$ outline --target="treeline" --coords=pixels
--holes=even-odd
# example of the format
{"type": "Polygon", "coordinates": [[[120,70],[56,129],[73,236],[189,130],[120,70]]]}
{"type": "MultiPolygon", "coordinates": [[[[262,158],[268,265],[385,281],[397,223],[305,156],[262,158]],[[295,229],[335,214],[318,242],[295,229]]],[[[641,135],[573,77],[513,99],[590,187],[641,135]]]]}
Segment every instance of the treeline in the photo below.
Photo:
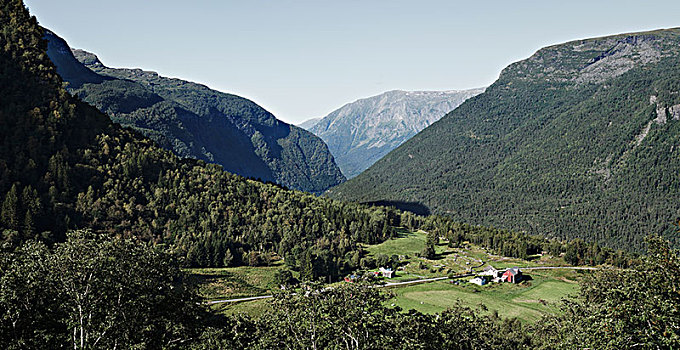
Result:
{"type": "Polygon", "coordinates": [[[138,141],[130,131],[120,130],[118,135],[101,134],[96,137],[97,148],[89,148],[76,155],[59,152],[48,160],[47,173],[36,183],[14,182],[5,194],[0,215],[4,241],[11,245],[37,237],[50,242],[62,241],[63,229],[87,227],[102,233],[134,238],[163,246],[186,257],[185,264],[192,267],[214,267],[267,264],[273,257],[284,257],[287,264],[296,269],[305,263],[314,265],[310,278],[329,275],[333,279],[357,267],[352,261],[350,253],[356,251],[358,243],[375,244],[393,236],[392,209],[368,207],[320,198],[308,194],[261,183],[224,172],[221,167],[192,160],[179,160],[168,152],[160,150],[148,141],[138,141]]]}
{"type": "Polygon", "coordinates": [[[112,239],[84,231],[68,233],[66,241],[50,247],[34,241],[26,242],[13,252],[0,252],[0,347],[5,349],[44,348],[103,349],[124,348],[185,349],[542,349],[673,349],[680,346],[680,295],[675,291],[680,290],[680,258],[667,242],[657,237],[649,240],[648,255],[642,257],[637,272],[617,269],[602,270],[584,278],[577,298],[561,302],[559,312],[528,324],[512,319],[503,319],[481,307],[473,309],[453,303],[447,311],[436,314],[425,314],[386,305],[391,295],[383,289],[357,283],[325,288],[319,284],[305,284],[297,292],[291,289],[275,296],[268,306],[270,311],[259,317],[222,316],[209,313],[198,301],[195,286],[191,285],[173,256],[155,247],[130,240],[112,239]]]}
{"type": "Polygon", "coordinates": [[[447,217],[435,215],[424,217],[417,216],[407,212],[401,212],[398,223],[405,227],[414,230],[423,230],[428,232],[427,246],[432,246],[428,250],[434,254],[434,245],[442,238],[446,239],[451,247],[458,247],[465,242],[469,242],[485,248],[500,256],[511,257],[526,259],[533,255],[546,253],[555,256],[562,256],[566,262],[572,265],[600,265],[605,264],[625,268],[638,261],[638,254],[632,253],[622,250],[616,250],[606,247],[602,247],[597,241],[589,242],[579,239],[568,240],[550,239],[522,232],[468,224],[457,222],[447,217]]]}

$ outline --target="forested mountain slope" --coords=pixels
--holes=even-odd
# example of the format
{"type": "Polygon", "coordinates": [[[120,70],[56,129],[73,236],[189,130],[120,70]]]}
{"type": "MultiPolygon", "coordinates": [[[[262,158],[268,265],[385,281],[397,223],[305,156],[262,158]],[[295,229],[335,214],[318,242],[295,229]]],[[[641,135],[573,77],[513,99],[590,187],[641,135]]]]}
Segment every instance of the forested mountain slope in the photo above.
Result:
{"type": "MultiPolygon", "coordinates": [[[[22,242],[36,239],[49,243],[63,242],[68,229],[89,229],[100,235],[126,237],[162,247],[183,257],[189,266],[227,266],[244,264],[259,265],[281,256],[293,268],[300,266],[310,279],[320,276],[336,277],[352,267],[352,252],[357,252],[357,243],[382,241],[392,234],[390,224],[399,219],[393,210],[348,204],[251,180],[225,172],[220,166],[193,159],[181,159],[138,133],[114,123],[103,113],[69,94],[46,52],[47,42],[43,40],[44,31],[28,13],[20,1],[2,2],[0,9],[0,162],[0,249],[10,251],[22,242]]],[[[130,81],[115,80],[123,85],[130,81]]]]}
{"type": "Polygon", "coordinates": [[[417,202],[430,208],[434,213],[445,214],[459,220],[525,231],[546,236],[567,238],[580,237],[599,241],[615,247],[639,249],[642,237],[652,232],[663,232],[675,245],[679,244],[676,225],[680,215],[680,93],[680,28],[583,40],[543,48],[527,59],[508,66],[486,92],[471,99],[386,156],[355,179],[330,190],[328,197],[358,201],[396,201],[417,202]]]}
{"type": "Polygon", "coordinates": [[[115,69],[104,66],[95,55],[81,50],[75,51],[75,58],[66,41],[47,30],[48,54],[57,67],[57,71],[68,84],[67,90],[109,115],[113,121],[136,129],[181,157],[190,157],[222,165],[227,171],[244,176],[275,182],[296,189],[317,193],[342,182],[344,178],[325,144],[311,133],[278,120],[271,114],[253,102],[241,97],[212,90],[203,85],[176,79],[162,77],[155,73],[134,69],[115,69]]]}
{"type": "Polygon", "coordinates": [[[455,91],[391,91],[375,96],[349,103],[332,112],[308,129],[320,137],[325,141],[344,175],[350,178],[355,177],[385,155],[429,125],[457,107],[467,99],[483,92],[484,88],[455,91]]]}

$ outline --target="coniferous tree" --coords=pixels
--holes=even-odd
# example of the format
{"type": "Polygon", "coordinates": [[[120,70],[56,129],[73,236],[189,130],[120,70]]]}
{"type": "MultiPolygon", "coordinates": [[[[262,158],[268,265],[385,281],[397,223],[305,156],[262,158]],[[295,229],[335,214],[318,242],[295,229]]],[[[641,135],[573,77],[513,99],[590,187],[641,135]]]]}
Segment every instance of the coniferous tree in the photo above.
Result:
{"type": "Polygon", "coordinates": [[[20,229],[19,220],[19,202],[18,189],[17,184],[13,184],[11,188],[5,196],[2,206],[2,212],[1,214],[2,224],[7,228],[18,231],[20,229]]]}

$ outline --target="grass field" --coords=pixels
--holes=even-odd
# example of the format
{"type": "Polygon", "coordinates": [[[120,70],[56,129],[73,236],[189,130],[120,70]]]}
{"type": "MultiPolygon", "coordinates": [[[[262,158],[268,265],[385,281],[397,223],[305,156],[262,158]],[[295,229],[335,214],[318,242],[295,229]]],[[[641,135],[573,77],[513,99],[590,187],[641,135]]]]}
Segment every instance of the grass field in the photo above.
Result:
{"type": "Polygon", "coordinates": [[[215,304],[210,307],[213,310],[219,313],[226,315],[245,314],[253,317],[257,317],[265,314],[271,310],[271,307],[269,303],[270,299],[265,300],[259,300],[244,302],[215,304]]]}
{"type": "Polygon", "coordinates": [[[524,282],[516,285],[507,283],[501,284],[491,284],[480,286],[464,283],[457,285],[447,282],[437,282],[399,287],[390,289],[396,295],[386,303],[397,306],[405,310],[414,309],[426,313],[434,313],[443,311],[460,301],[462,305],[475,308],[482,304],[491,312],[497,311],[501,317],[515,317],[524,321],[534,321],[546,313],[558,312],[556,303],[569,295],[575,295],[578,291],[578,284],[574,281],[579,278],[574,272],[571,280],[565,278],[558,279],[548,273],[536,274],[531,273],[533,280],[524,282]]]}
{"type": "MultiPolygon", "coordinates": [[[[458,285],[444,281],[387,288],[394,296],[386,304],[398,306],[405,310],[414,309],[427,313],[441,312],[457,303],[473,308],[483,304],[489,312],[495,312],[504,317],[514,317],[527,322],[534,321],[546,313],[559,312],[556,304],[562,299],[578,292],[578,281],[585,272],[565,270],[537,270],[529,272],[530,279],[519,284],[492,284],[477,286],[463,282],[458,285]]],[[[560,257],[535,256],[528,260],[495,256],[484,249],[470,244],[457,248],[449,248],[445,242],[441,242],[435,248],[437,255],[433,260],[417,257],[426,245],[426,233],[400,230],[397,237],[377,245],[363,246],[371,256],[375,257],[380,254],[402,256],[401,265],[394,280],[400,281],[467,273],[474,267],[476,271],[480,271],[479,265],[491,265],[499,269],[510,267],[560,266],[565,264],[560,257]]],[[[274,273],[285,266],[279,260],[275,265],[267,267],[247,267],[200,269],[189,269],[190,274],[199,281],[199,293],[208,300],[227,299],[271,294],[274,287],[274,273]]],[[[265,314],[270,308],[267,299],[247,302],[216,304],[211,306],[213,310],[225,314],[245,313],[254,316],[265,314]]]]}
{"type": "Polygon", "coordinates": [[[246,266],[230,268],[212,268],[190,269],[186,270],[199,282],[199,294],[208,300],[212,300],[254,296],[262,295],[271,293],[271,289],[275,287],[274,282],[274,273],[283,268],[283,264],[279,263],[272,266],[264,267],[252,267],[246,266]]]}
{"type": "MultiPolygon", "coordinates": [[[[532,271],[529,275],[531,279],[517,285],[509,284],[490,284],[482,287],[465,283],[458,285],[447,282],[438,282],[390,288],[395,295],[387,304],[394,304],[406,310],[413,309],[428,313],[440,312],[455,304],[459,300],[465,306],[476,307],[482,304],[491,312],[496,311],[500,315],[506,317],[516,317],[524,321],[534,321],[546,313],[559,311],[555,304],[563,298],[577,293],[580,276],[579,272],[560,270],[532,271]]],[[[545,256],[534,256],[527,260],[495,256],[482,248],[467,244],[459,248],[449,248],[445,242],[441,242],[435,248],[437,255],[435,259],[424,259],[416,256],[425,246],[427,233],[400,231],[398,237],[376,245],[366,247],[367,252],[375,257],[379,254],[405,256],[395,280],[411,280],[426,277],[438,277],[450,274],[461,274],[468,273],[471,267],[491,265],[499,269],[514,267],[561,266],[566,264],[561,258],[545,256]]]]}
{"type": "Polygon", "coordinates": [[[400,228],[397,232],[397,238],[391,239],[377,245],[370,245],[366,247],[368,251],[371,255],[375,255],[384,254],[389,256],[394,255],[405,255],[414,256],[421,252],[425,248],[426,240],[426,234],[423,232],[411,232],[400,228]]]}

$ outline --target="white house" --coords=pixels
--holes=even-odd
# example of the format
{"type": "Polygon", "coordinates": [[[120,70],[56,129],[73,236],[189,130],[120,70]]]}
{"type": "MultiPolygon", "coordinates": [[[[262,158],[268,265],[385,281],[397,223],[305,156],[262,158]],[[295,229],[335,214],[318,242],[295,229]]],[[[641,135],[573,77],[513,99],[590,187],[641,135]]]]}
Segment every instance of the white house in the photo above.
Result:
{"type": "Polygon", "coordinates": [[[482,277],[476,277],[472,279],[467,283],[471,283],[476,284],[480,286],[482,286],[486,284],[486,278],[482,277]]]}
{"type": "Polygon", "coordinates": [[[500,271],[489,265],[490,266],[485,267],[481,273],[478,275],[495,277],[499,277],[502,275],[502,271],[500,271]]]}
{"type": "Polygon", "coordinates": [[[392,278],[393,276],[394,271],[392,269],[380,267],[379,270],[380,273],[383,277],[388,278],[392,278]]]}

